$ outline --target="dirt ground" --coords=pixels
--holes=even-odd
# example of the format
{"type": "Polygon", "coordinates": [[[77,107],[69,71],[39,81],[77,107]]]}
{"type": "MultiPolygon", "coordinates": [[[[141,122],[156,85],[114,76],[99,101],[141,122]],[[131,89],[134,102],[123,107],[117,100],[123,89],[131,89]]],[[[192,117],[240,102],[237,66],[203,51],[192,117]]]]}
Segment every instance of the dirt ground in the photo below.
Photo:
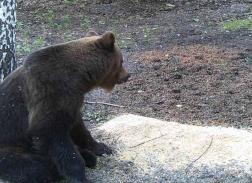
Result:
{"type": "Polygon", "coordinates": [[[84,36],[87,31],[91,29],[101,33],[107,30],[112,30],[117,34],[118,42],[124,53],[124,63],[132,76],[128,83],[116,87],[112,93],[108,94],[98,90],[91,92],[87,97],[86,101],[99,102],[105,102],[120,105],[125,107],[117,107],[100,104],[86,104],[84,119],[96,124],[121,113],[131,113],[184,123],[200,125],[214,125],[244,127],[252,127],[252,29],[224,30],[221,26],[223,22],[233,19],[252,17],[252,1],[248,0],[188,1],[183,0],[171,1],[158,1],[154,3],[137,1],[97,1],[93,2],[82,0],[60,0],[50,1],[46,0],[28,1],[19,0],[17,16],[18,20],[17,29],[17,53],[21,64],[25,57],[30,51],[42,46],[63,42],[84,36]]]}

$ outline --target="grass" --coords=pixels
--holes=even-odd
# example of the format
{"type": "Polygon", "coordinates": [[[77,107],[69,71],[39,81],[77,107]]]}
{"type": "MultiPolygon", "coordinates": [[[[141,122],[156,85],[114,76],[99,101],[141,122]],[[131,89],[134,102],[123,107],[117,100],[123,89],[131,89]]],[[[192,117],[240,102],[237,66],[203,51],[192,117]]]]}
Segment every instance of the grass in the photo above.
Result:
{"type": "Polygon", "coordinates": [[[34,49],[41,47],[45,45],[45,43],[44,39],[40,36],[38,36],[31,44],[29,41],[30,37],[29,39],[29,35],[26,31],[24,34],[25,36],[23,40],[24,41],[18,44],[17,45],[16,49],[18,50],[16,51],[22,54],[27,54],[29,53],[34,49]]]}
{"type": "Polygon", "coordinates": [[[147,27],[146,26],[143,30],[144,38],[145,38],[149,37],[151,33],[151,29],[147,27]]]}
{"type": "Polygon", "coordinates": [[[94,123],[94,122],[96,123],[103,122],[108,120],[108,116],[106,110],[102,109],[104,110],[99,110],[95,112],[91,111],[86,111],[84,114],[84,115],[83,119],[94,123]]]}
{"type": "Polygon", "coordinates": [[[50,27],[53,27],[54,25],[54,19],[55,15],[53,11],[51,10],[50,9],[47,13],[47,21],[50,27]]]}
{"type": "Polygon", "coordinates": [[[248,18],[244,19],[233,19],[226,22],[223,22],[221,23],[222,29],[227,30],[233,31],[237,30],[244,29],[252,30],[252,18],[248,18]]]}
{"type": "Polygon", "coordinates": [[[127,41],[122,39],[117,39],[117,43],[120,48],[123,49],[127,49],[128,47],[127,41]]]}
{"type": "Polygon", "coordinates": [[[81,27],[85,30],[86,30],[90,29],[91,25],[91,21],[90,18],[86,17],[82,19],[84,20],[81,21],[81,27]]]}
{"type": "Polygon", "coordinates": [[[69,15],[65,15],[61,17],[63,18],[56,18],[56,15],[54,11],[53,10],[49,10],[47,13],[47,22],[49,26],[50,27],[57,30],[61,30],[68,27],[69,26],[71,21],[71,17],[69,15]]]}
{"type": "Polygon", "coordinates": [[[64,4],[65,3],[69,5],[71,5],[77,3],[77,1],[75,0],[64,0],[64,4]]]}
{"type": "Polygon", "coordinates": [[[153,37],[152,34],[153,36],[156,32],[157,30],[158,32],[158,27],[154,26],[156,27],[152,27],[146,26],[142,28],[143,37],[147,39],[153,37]]]}
{"type": "Polygon", "coordinates": [[[31,36],[30,30],[25,29],[25,27],[22,22],[17,22],[17,28],[20,32],[20,38],[22,38],[23,39],[19,42],[17,42],[17,44],[16,49],[18,53],[23,54],[27,54],[31,52],[34,49],[41,47],[45,45],[45,41],[43,37],[39,36],[38,36],[31,42],[30,34],[31,36]]]}

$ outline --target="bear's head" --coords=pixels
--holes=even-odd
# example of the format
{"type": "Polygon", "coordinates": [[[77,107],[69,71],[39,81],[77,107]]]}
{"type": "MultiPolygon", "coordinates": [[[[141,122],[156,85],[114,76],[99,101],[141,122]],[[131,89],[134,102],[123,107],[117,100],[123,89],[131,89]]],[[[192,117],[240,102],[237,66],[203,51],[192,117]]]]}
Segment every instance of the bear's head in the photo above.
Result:
{"type": "Polygon", "coordinates": [[[102,65],[107,65],[105,71],[102,76],[96,83],[96,87],[100,87],[108,91],[112,90],[116,84],[120,84],[125,82],[129,79],[130,75],[125,69],[123,66],[123,57],[120,49],[116,43],[115,42],[115,35],[111,32],[106,32],[102,35],[99,35],[95,32],[91,31],[86,34],[86,38],[85,38],[87,42],[91,42],[93,44],[103,52],[105,56],[104,56],[102,65]]]}

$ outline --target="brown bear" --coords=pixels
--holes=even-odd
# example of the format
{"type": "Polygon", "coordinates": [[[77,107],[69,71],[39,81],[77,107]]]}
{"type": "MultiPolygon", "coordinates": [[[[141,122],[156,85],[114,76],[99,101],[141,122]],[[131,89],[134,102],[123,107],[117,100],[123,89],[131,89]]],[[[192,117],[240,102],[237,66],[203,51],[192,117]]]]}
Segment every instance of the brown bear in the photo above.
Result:
{"type": "Polygon", "coordinates": [[[92,154],[101,155],[104,153],[111,154],[111,150],[103,143],[99,143],[92,138],[89,132],[83,124],[80,111],[83,104],[84,94],[96,87],[100,87],[110,91],[115,85],[128,81],[129,75],[122,66],[123,60],[122,54],[119,48],[115,43],[115,35],[111,32],[107,32],[100,36],[93,32],[89,32],[86,37],[76,40],[43,48],[30,54],[25,61],[24,64],[7,77],[0,86],[0,179],[13,183],[48,183],[63,179],[71,183],[84,183],[88,182],[85,176],[85,165],[92,167],[96,164],[96,157],[92,154]]]}

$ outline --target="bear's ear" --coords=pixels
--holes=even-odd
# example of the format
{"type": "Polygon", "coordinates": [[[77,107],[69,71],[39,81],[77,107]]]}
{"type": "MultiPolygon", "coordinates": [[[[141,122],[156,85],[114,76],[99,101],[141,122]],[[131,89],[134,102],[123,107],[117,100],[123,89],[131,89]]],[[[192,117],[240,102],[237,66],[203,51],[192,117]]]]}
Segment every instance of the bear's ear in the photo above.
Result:
{"type": "Polygon", "coordinates": [[[85,37],[98,36],[98,35],[99,34],[94,31],[89,31],[86,35],[85,37]]]}
{"type": "Polygon", "coordinates": [[[107,31],[109,32],[106,32],[102,35],[100,39],[97,40],[99,44],[99,46],[100,46],[105,49],[112,50],[114,48],[115,40],[115,36],[113,32],[107,31]]]}

